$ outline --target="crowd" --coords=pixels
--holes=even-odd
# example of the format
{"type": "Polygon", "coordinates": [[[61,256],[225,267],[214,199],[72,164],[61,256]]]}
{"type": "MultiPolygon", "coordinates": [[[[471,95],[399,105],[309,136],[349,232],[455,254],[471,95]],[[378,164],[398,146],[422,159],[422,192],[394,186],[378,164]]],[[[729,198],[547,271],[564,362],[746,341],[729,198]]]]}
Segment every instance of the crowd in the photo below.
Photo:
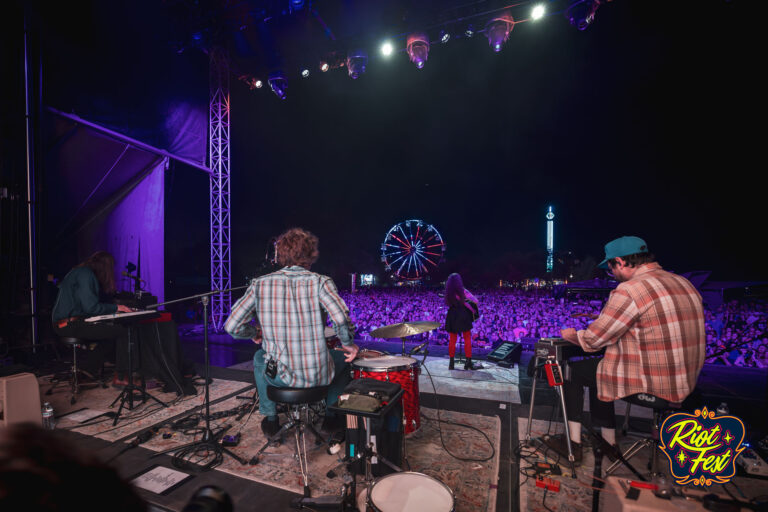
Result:
{"type": "MultiPolygon", "coordinates": [[[[559,337],[561,329],[571,327],[583,330],[592,320],[585,315],[600,313],[605,300],[590,296],[572,296],[556,299],[546,290],[489,289],[471,292],[479,299],[481,316],[474,324],[471,341],[475,347],[489,347],[501,340],[519,341],[523,338],[559,337]]],[[[709,363],[749,367],[768,368],[768,334],[766,327],[768,309],[765,303],[757,301],[733,301],[716,308],[706,308],[707,354],[709,363]]],[[[342,292],[342,296],[350,309],[351,317],[357,329],[357,338],[372,340],[371,331],[383,326],[408,321],[433,321],[441,324],[441,328],[411,339],[429,339],[432,343],[447,344],[448,336],[443,327],[447,308],[441,291],[402,289],[361,289],[354,293],[342,292]]]]}

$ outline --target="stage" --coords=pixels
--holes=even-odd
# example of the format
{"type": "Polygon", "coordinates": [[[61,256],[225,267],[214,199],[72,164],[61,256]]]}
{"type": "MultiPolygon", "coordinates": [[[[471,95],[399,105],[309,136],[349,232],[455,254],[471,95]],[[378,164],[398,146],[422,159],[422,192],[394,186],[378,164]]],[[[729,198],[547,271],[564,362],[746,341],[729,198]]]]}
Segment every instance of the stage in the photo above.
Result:
{"type": "MultiPolygon", "coordinates": [[[[421,430],[406,437],[410,469],[439,478],[456,493],[456,510],[516,511],[521,510],[591,510],[592,457],[585,448],[585,459],[574,480],[570,478],[567,464],[548,453],[548,461],[560,464],[564,475],[551,477],[561,482],[562,493],[549,492],[545,498],[532,479],[521,475],[520,466],[527,467],[534,449],[523,449],[523,461],[519,457],[525,434],[532,381],[525,370],[531,353],[524,353],[520,364],[507,369],[477,358],[484,368],[472,371],[448,370],[444,347],[431,347],[419,379],[422,422],[421,430]],[[493,455],[488,462],[461,462],[448,455],[438,439],[435,421],[438,407],[442,418],[481,428],[493,442],[493,455]]],[[[201,396],[187,398],[158,413],[156,405],[143,405],[117,424],[77,428],[65,413],[103,405],[119,392],[113,389],[86,390],[75,407],[61,401],[67,393],[60,388],[51,399],[60,416],[59,427],[75,445],[95,452],[105,460],[116,457],[111,463],[129,480],[157,465],[174,469],[171,455],[155,456],[158,451],[182,444],[189,439],[176,433],[164,440],[162,434],[172,432],[166,426],[199,411],[201,396]],[[138,434],[154,428],[159,431],[146,444],[117,455],[138,434]]],[[[179,470],[192,476],[164,495],[142,490],[138,492],[156,510],[182,510],[197,489],[207,485],[218,485],[232,497],[236,510],[250,510],[254,502],[266,510],[289,510],[291,500],[300,496],[299,473],[290,446],[282,445],[259,466],[241,465],[226,456],[223,464],[211,471],[179,470]]],[[[704,404],[715,408],[722,400],[754,430],[764,429],[765,418],[761,411],[767,373],[705,365],[697,389],[704,404]]],[[[225,336],[211,335],[211,360],[227,360],[227,366],[212,365],[211,410],[214,414],[241,405],[254,393],[251,360],[254,344],[234,341],[225,336]]],[[[538,383],[533,428],[533,436],[562,431],[562,423],[557,414],[554,392],[544,383],[538,383]]],[[[312,495],[332,493],[341,481],[328,479],[324,473],[338,460],[320,448],[309,449],[312,495]]],[[[445,427],[445,446],[458,456],[490,455],[486,441],[456,427],[445,427]]],[[[264,441],[259,428],[260,418],[257,410],[245,424],[241,444],[232,449],[247,460],[264,441]]],[[[649,415],[635,407],[630,416],[630,432],[618,440],[623,449],[649,427],[649,415]]],[[[189,359],[201,361],[201,341],[193,331],[182,334],[182,348],[189,359]]],[[[738,489],[750,498],[764,493],[767,481],[737,476],[738,489]]],[[[397,350],[401,347],[382,343],[359,341],[364,348],[397,350]]],[[[213,422],[217,425],[231,424],[238,428],[244,423],[225,418],[213,422]]],[[[617,425],[621,425],[625,408],[617,404],[617,425]]],[[[644,473],[645,461],[638,455],[633,464],[644,473]]],[[[621,467],[616,474],[628,478],[633,475],[621,467]]],[[[601,503],[612,493],[604,490],[601,503]]],[[[409,343],[408,351],[417,345],[409,343]]],[[[161,398],[172,399],[165,393],[161,398]]]]}

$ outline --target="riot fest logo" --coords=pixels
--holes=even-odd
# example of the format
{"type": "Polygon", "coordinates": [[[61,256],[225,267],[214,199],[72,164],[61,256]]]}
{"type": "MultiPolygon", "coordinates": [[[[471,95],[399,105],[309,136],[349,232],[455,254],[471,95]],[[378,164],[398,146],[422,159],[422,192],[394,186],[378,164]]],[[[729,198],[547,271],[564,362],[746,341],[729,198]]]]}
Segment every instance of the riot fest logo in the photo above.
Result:
{"type": "Polygon", "coordinates": [[[691,483],[695,485],[708,486],[712,484],[725,484],[735,475],[735,459],[744,448],[741,444],[744,438],[745,430],[743,422],[737,417],[724,415],[716,417],[715,413],[705,407],[692,413],[674,413],[664,420],[661,431],[661,448],[670,461],[670,470],[677,484],[682,485],[691,483]]]}

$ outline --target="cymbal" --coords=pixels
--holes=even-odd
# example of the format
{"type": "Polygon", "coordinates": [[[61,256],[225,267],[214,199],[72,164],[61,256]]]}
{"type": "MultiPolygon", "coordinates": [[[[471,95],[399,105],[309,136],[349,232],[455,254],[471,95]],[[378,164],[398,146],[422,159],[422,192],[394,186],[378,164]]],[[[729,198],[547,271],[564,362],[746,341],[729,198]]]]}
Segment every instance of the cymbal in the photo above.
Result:
{"type": "Polygon", "coordinates": [[[420,321],[414,322],[405,322],[381,327],[371,332],[371,336],[378,338],[401,338],[425,332],[431,331],[440,327],[440,323],[436,322],[420,321]]]}

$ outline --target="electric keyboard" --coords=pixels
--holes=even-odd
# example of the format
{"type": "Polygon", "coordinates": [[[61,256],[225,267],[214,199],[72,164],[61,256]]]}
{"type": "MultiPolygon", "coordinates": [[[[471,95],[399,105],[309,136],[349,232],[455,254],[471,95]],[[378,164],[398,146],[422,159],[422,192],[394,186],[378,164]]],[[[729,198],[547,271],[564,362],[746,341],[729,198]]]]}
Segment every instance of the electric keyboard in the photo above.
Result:
{"type": "Polygon", "coordinates": [[[596,352],[586,352],[578,345],[570,342],[561,338],[541,338],[534,346],[535,355],[540,359],[550,359],[562,362],[574,357],[593,356],[604,354],[604,349],[596,352]]]}
{"type": "Polygon", "coordinates": [[[142,311],[120,312],[113,314],[102,315],[89,317],[84,320],[87,323],[91,323],[110,322],[114,323],[131,322],[159,317],[160,313],[155,310],[140,310],[142,311]]]}

